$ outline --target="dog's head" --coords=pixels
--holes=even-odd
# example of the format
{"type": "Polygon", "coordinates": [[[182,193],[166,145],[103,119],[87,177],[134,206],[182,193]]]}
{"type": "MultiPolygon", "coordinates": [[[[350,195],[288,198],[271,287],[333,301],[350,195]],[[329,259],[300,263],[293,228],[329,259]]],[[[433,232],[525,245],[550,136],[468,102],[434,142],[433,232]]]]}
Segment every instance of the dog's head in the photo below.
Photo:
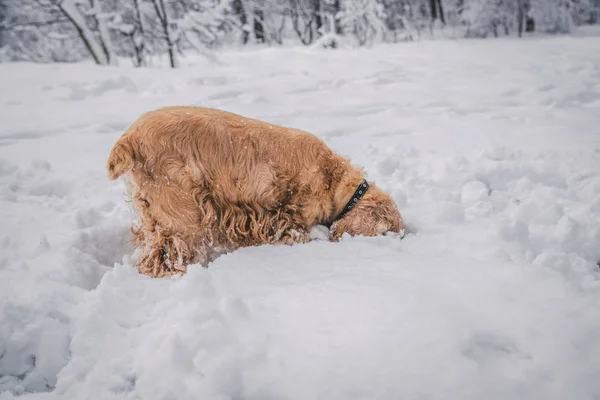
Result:
{"type": "Polygon", "coordinates": [[[388,232],[400,233],[404,226],[403,220],[399,211],[391,196],[381,190],[372,184],[365,195],[358,202],[355,207],[342,218],[336,221],[331,225],[330,234],[332,240],[338,241],[345,232],[352,236],[362,235],[367,236],[375,236],[382,235],[388,232]]]}

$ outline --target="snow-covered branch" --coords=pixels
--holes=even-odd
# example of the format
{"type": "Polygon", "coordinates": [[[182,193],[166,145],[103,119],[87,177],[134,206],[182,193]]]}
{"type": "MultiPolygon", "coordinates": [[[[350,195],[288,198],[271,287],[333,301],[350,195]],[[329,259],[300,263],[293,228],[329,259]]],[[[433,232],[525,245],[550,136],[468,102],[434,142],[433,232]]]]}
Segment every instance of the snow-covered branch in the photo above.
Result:
{"type": "Polygon", "coordinates": [[[80,4],[80,0],[61,0],[59,4],[60,9],[64,12],[68,19],[72,22],[89,52],[96,62],[98,64],[109,64],[109,55],[105,52],[105,48],[97,37],[88,25],[84,14],[78,6],[80,4]]]}

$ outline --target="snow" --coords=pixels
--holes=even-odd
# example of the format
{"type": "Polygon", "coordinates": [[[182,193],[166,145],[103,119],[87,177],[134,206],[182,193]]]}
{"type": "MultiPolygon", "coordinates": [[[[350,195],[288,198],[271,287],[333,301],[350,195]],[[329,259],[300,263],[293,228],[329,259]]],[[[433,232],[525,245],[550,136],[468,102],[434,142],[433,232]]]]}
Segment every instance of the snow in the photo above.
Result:
{"type": "Polygon", "coordinates": [[[0,64],[0,399],[286,399],[591,399],[600,397],[600,280],[600,83],[600,39],[595,35],[548,38],[416,42],[354,50],[261,49],[221,51],[219,67],[199,57],[185,57],[179,70],[97,67],[90,64],[0,64]],[[201,104],[311,131],[366,170],[368,177],[393,195],[408,225],[406,237],[345,238],[339,243],[325,242],[322,227],[313,228],[314,241],[305,245],[252,247],[219,257],[207,270],[193,265],[184,277],[151,280],[130,267],[136,256],[127,242],[132,215],[121,182],[109,182],[104,168],[110,148],[129,124],[144,111],[172,104],[201,104]]]}

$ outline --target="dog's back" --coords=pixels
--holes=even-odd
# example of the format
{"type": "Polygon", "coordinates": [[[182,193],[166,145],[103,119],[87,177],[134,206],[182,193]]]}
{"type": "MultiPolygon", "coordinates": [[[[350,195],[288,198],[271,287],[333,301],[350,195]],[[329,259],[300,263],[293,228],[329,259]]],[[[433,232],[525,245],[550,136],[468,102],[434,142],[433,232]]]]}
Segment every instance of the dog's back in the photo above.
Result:
{"type": "MultiPolygon", "coordinates": [[[[333,154],[322,141],[312,134],[300,130],[274,125],[221,110],[209,108],[176,106],[163,108],[146,113],[137,119],[114,145],[108,160],[107,167],[110,179],[114,180],[137,164],[143,164],[147,167],[157,167],[169,157],[176,157],[179,162],[192,161],[208,166],[218,165],[220,170],[229,167],[246,172],[258,164],[271,164],[278,170],[284,170],[294,174],[300,173],[302,168],[313,168],[319,157],[329,156],[333,154]]],[[[213,174],[219,172],[214,169],[206,172],[213,174]]]]}

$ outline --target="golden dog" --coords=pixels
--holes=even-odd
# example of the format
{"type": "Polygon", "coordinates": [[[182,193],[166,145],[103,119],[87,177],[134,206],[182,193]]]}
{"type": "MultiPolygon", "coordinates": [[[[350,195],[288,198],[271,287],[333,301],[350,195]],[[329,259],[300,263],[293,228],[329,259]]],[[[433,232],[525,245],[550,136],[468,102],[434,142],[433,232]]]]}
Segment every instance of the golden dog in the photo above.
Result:
{"type": "Polygon", "coordinates": [[[156,277],[185,273],[188,264],[199,263],[205,266],[219,253],[229,252],[241,247],[280,243],[291,245],[311,241],[309,230],[316,224],[330,226],[330,240],[337,241],[343,234],[372,236],[402,231],[404,224],[398,209],[389,195],[364,179],[362,170],[352,165],[349,160],[336,154],[315,136],[304,131],[270,124],[217,109],[179,106],[163,108],[146,113],[133,123],[112,148],[107,164],[109,177],[112,181],[124,174],[138,220],[132,227],[134,245],[142,249],[137,265],[140,272],[156,277]]]}

